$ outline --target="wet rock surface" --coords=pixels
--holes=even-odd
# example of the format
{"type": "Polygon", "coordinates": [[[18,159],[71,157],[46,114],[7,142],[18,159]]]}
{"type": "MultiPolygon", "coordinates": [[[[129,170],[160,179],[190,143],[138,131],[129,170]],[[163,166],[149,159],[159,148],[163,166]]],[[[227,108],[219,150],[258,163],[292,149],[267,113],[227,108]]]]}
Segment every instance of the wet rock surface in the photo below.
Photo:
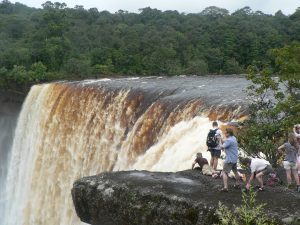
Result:
{"type": "MultiPolygon", "coordinates": [[[[212,224],[214,219],[213,215],[219,201],[233,209],[241,204],[242,198],[242,193],[240,189],[233,189],[234,179],[230,180],[229,193],[223,193],[219,191],[223,184],[222,179],[214,179],[209,176],[201,175],[198,170],[188,170],[175,173],[150,172],[146,171],[127,171],[108,173],[103,173],[95,176],[87,177],[78,180],[74,183],[72,191],[72,196],[77,214],[83,222],[95,225],[104,225],[163,224],[212,224]]],[[[266,187],[266,191],[257,193],[257,199],[259,203],[266,203],[265,211],[270,217],[274,217],[283,224],[295,224],[295,221],[300,219],[300,193],[288,189],[281,185],[273,187],[266,187]]],[[[284,179],[284,175],[281,170],[280,177],[284,179]]]]}

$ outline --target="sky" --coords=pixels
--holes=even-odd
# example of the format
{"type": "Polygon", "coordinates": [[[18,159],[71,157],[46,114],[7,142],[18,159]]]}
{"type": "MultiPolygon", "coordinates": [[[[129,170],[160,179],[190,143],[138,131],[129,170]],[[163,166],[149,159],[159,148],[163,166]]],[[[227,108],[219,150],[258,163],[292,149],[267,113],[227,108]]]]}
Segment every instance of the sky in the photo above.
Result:
{"type": "MultiPolygon", "coordinates": [[[[147,7],[156,8],[163,11],[168,10],[176,10],[182,13],[199,13],[205,8],[209,6],[215,6],[229,10],[231,13],[246,6],[250,6],[253,11],[259,10],[267,14],[273,14],[279,10],[281,10],[285,15],[289,15],[294,13],[297,8],[300,7],[300,0],[82,0],[78,1],[72,0],[50,0],[53,2],[65,2],[70,9],[77,5],[82,5],[86,9],[92,8],[96,8],[100,11],[106,10],[113,13],[121,9],[126,11],[133,12],[138,12],[139,9],[147,7]]],[[[41,5],[48,0],[20,0],[18,1],[9,1],[13,3],[19,2],[28,6],[37,8],[41,8],[41,5]]]]}

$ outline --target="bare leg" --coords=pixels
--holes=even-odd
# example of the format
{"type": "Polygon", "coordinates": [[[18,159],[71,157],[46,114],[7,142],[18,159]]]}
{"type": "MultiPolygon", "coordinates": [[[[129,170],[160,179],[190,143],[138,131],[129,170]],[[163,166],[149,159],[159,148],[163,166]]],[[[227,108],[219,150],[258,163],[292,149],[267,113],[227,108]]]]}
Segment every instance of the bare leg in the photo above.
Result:
{"type": "Polygon", "coordinates": [[[236,185],[239,185],[240,183],[240,178],[238,172],[233,173],[235,174],[235,176],[236,182],[235,180],[236,185]]]}
{"type": "Polygon", "coordinates": [[[210,165],[213,169],[214,161],[214,157],[212,156],[210,160],[210,165]]]}
{"type": "Polygon", "coordinates": [[[227,176],[226,172],[222,171],[223,175],[222,176],[225,190],[226,189],[228,189],[228,174],[227,176]]]}
{"type": "Polygon", "coordinates": [[[263,178],[262,180],[263,173],[261,172],[257,174],[256,173],[256,178],[259,183],[260,187],[263,188],[263,178]]]}
{"type": "Polygon", "coordinates": [[[300,185],[299,180],[299,178],[297,170],[292,170],[293,175],[297,185],[298,187],[300,185]]]}
{"type": "Polygon", "coordinates": [[[291,170],[290,169],[286,169],[287,182],[289,186],[291,183],[291,170]]]}
{"type": "Polygon", "coordinates": [[[214,161],[213,162],[213,168],[216,172],[218,163],[218,158],[217,157],[213,157],[214,161]]]}

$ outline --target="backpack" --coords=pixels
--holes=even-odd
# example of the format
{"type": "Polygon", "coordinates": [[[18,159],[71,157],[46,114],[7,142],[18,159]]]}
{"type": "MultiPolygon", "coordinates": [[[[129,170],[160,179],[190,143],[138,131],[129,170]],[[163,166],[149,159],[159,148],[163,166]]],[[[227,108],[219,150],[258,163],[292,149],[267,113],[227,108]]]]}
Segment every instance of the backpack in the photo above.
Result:
{"type": "Polygon", "coordinates": [[[211,129],[208,134],[207,136],[206,145],[210,148],[214,148],[218,146],[219,142],[217,137],[216,136],[216,132],[218,129],[211,130],[213,129],[211,129]]]}

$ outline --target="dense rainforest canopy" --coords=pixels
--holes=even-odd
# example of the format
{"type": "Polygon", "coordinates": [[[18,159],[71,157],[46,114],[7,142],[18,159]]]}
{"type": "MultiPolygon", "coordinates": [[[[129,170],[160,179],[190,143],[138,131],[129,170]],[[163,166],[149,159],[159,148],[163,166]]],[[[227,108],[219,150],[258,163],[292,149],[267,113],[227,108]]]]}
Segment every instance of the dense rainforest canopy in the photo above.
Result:
{"type": "Polygon", "coordinates": [[[79,5],[69,9],[66,4],[48,1],[43,4],[41,9],[31,8],[19,3],[14,3],[4,0],[0,4],[0,88],[19,90],[34,83],[62,79],[76,79],[122,75],[167,75],[190,74],[202,75],[207,74],[236,74],[243,73],[249,65],[263,67],[270,62],[269,49],[280,48],[294,41],[300,41],[300,7],[291,15],[285,15],[280,11],[271,16],[259,11],[252,11],[249,7],[245,7],[230,14],[228,10],[212,6],[205,9],[201,12],[192,14],[180,13],[176,11],[162,11],[150,8],[142,8],[138,14],[120,10],[114,14],[107,11],[99,11],[95,8],[85,9],[79,5]]]}

